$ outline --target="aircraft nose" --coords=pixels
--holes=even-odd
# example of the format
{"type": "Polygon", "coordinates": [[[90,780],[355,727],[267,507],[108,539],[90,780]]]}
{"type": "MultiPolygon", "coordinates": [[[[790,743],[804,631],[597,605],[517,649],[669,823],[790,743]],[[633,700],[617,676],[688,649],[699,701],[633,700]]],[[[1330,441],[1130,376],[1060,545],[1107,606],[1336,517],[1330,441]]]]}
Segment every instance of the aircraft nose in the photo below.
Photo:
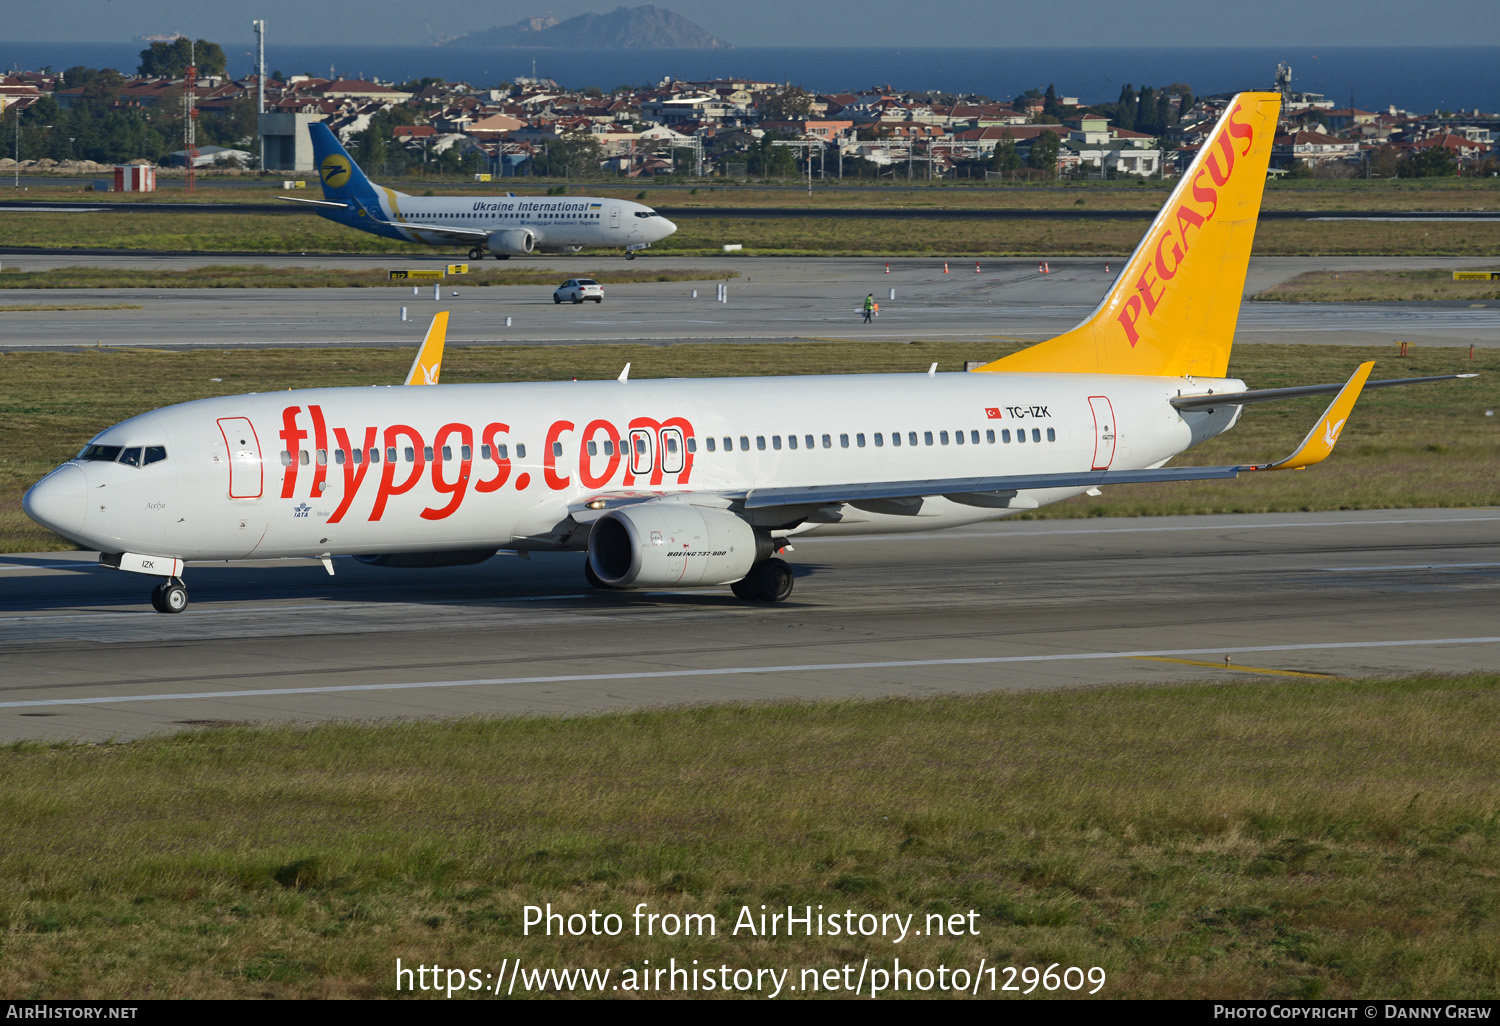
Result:
{"type": "Polygon", "coordinates": [[[662,229],[661,238],[665,238],[675,233],[678,227],[675,223],[666,218],[662,218],[662,229]]]}
{"type": "Polygon", "coordinates": [[[26,492],[23,499],[23,509],[28,516],[41,525],[64,535],[76,535],[83,525],[86,503],[86,483],[82,469],[68,463],[54,471],[26,492]]]}

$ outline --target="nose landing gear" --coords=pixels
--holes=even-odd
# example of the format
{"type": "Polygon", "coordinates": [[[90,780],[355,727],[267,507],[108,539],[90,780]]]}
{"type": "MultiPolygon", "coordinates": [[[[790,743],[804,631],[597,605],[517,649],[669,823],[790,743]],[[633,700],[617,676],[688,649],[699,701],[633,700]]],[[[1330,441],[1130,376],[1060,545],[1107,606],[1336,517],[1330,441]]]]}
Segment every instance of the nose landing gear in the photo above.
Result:
{"type": "Polygon", "coordinates": [[[152,605],[158,612],[173,614],[182,612],[188,605],[188,592],[181,578],[172,577],[153,588],[151,599],[152,605]]]}

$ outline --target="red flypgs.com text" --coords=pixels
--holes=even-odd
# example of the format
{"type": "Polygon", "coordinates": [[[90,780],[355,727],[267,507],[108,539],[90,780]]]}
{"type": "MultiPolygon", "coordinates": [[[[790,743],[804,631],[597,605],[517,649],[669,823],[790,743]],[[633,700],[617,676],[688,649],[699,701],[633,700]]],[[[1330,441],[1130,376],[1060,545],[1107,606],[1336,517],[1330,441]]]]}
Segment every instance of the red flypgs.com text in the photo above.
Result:
{"type": "MultiPolygon", "coordinates": [[[[524,471],[513,475],[509,424],[495,421],[480,427],[457,421],[441,425],[428,439],[412,425],[400,423],[356,429],[330,425],[320,404],[284,407],[279,437],[291,463],[285,466],[280,498],[322,497],[331,473],[342,478],[342,494],[327,523],[342,523],[358,497],[374,493],[367,520],[380,521],[391,497],[404,495],[426,481],[438,500],[419,513],[424,520],[442,520],[456,513],[470,492],[494,493],[508,486],[519,492],[532,487],[532,475],[524,471]],[[332,450],[343,451],[343,461],[318,462],[311,455],[332,450]],[[410,448],[413,459],[387,459],[392,449],[402,454],[410,448]],[[300,454],[310,450],[308,463],[304,466],[300,454]],[[352,458],[355,449],[362,454],[359,463],[352,458]],[[446,446],[453,458],[442,457],[446,446]]],[[[593,419],[580,428],[571,420],[556,420],[548,427],[541,453],[541,483],[546,490],[560,492],[575,488],[574,475],[584,490],[595,490],[613,486],[688,484],[695,459],[685,442],[695,434],[686,418],[634,417],[622,430],[607,419],[593,419]]]]}
{"type": "Polygon", "coordinates": [[[1253,142],[1254,132],[1250,124],[1235,119],[1243,112],[1242,105],[1236,104],[1225,127],[1207,144],[1203,166],[1195,173],[1191,185],[1192,201],[1202,206],[1195,207],[1186,202],[1179,203],[1171,217],[1164,219],[1168,225],[1145,252],[1148,256],[1135,283],[1136,293],[1127,300],[1117,317],[1132,348],[1139,342],[1138,322],[1143,315],[1148,319],[1155,313],[1170,280],[1175,277],[1191,246],[1190,230],[1201,230],[1216,214],[1218,203],[1218,189],[1226,185],[1234,174],[1236,156],[1234,138],[1246,141],[1238,156],[1247,154],[1253,142]]]}

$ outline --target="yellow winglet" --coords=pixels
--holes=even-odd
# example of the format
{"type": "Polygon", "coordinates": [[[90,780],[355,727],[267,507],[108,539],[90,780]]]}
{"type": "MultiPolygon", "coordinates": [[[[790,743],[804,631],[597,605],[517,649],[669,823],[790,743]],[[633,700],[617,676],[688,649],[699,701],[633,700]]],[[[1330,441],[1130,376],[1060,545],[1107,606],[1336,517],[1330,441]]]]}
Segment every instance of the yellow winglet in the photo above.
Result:
{"type": "Polygon", "coordinates": [[[1257,470],[1302,469],[1322,461],[1331,453],[1374,365],[1372,361],[1362,364],[1335,397],[1318,422],[1307,435],[1294,453],[1282,460],[1275,463],[1247,468],[1257,470]]]}
{"type": "Polygon", "coordinates": [[[439,383],[439,379],[449,313],[445,311],[436,314],[429,328],[424,340],[404,382],[405,385],[435,385],[439,383]]]}

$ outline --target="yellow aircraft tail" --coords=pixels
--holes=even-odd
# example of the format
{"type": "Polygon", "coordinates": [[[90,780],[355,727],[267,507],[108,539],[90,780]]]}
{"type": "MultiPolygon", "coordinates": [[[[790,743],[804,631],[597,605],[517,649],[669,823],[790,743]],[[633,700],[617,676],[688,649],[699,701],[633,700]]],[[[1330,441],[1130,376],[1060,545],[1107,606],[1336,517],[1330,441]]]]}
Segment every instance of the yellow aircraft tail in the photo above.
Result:
{"type": "Polygon", "coordinates": [[[1062,335],[977,368],[981,372],[1084,372],[1131,375],[1225,377],[1279,111],[1280,94],[1250,92],[1236,95],[1099,306],[1083,323],[1062,335]]]}
{"type": "Polygon", "coordinates": [[[436,314],[404,382],[405,385],[435,385],[439,383],[449,313],[445,310],[436,314]]]}

